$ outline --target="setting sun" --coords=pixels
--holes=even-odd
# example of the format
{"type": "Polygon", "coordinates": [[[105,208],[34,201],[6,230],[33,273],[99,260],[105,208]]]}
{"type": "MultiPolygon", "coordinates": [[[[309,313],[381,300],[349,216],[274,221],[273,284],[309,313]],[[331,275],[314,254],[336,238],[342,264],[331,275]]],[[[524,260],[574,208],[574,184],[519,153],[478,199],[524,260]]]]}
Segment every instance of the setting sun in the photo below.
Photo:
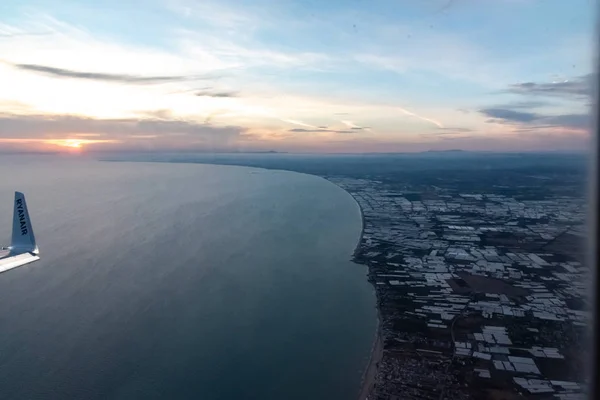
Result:
{"type": "Polygon", "coordinates": [[[50,139],[44,141],[45,143],[61,147],[67,148],[70,150],[74,150],[78,151],[84,148],[84,145],[100,143],[114,143],[119,141],[114,140],[100,139],[96,140],[88,139],[50,139]]]}
{"type": "Polygon", "coordinates": [[[76,149],[81,149],[83,144],[84,144],[84,140],[70,139],[54,139],[50,140],[47,140],[46,143],[75,150],[76,149]]]}
{"type": "Polygon", "coordinates": [[[64,146],[69,147],[77,148],[81,148],[82,144],[82,142],[77,140],[71,140],[69,139],[65,141],[64,146]]]}

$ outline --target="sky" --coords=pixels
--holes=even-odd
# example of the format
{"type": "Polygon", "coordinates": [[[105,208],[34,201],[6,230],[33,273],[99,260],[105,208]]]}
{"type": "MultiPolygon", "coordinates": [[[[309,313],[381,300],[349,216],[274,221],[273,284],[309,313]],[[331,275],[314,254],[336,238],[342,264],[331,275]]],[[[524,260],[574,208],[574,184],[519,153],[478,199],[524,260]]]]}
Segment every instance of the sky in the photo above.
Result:
{"type": "Polygon", "coordinates": [[[595,4],[592,0],[276,0],[127,0],[123,1],[5,0],[0,3],[0,152],[25,151],[273,151],[331,153],[376,152],[405,152],[455,149],[497,151],[584,151],[589,146],[594,62],[595,4]]]}

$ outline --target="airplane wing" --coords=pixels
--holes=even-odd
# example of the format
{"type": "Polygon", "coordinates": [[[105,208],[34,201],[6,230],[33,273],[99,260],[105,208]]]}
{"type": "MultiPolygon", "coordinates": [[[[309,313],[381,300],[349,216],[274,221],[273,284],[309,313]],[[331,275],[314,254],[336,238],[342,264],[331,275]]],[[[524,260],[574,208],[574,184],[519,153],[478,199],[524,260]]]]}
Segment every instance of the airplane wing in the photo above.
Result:
{"type": "Polygon", "coordinates": [[[24,194],[20,192],[15,192],[13,221],[12,238],[12,242],[8,254],[0,259],[0,273],[35,261],[39,260],[39,248],[37,247],[30,218],[27,207],[24,194]]]}
{"type": "Polygon", "coordinates": [[[14,256],[10,256],[0,259],[0,273],[4,272],[29,263],[39,260],[40,258],[39,256],[28,253],[25,253],[14,256]]]}

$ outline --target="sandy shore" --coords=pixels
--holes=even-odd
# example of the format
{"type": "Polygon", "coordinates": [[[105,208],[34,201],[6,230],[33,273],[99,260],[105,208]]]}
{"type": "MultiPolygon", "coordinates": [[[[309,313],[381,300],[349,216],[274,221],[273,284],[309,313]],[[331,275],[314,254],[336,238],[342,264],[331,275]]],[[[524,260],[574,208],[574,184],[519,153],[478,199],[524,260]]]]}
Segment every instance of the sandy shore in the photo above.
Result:
{"type": "MultiPolygon", "coordinates": [[[[361,389],[358,400],[366,400],[372,393],[378,369],[378,365],[382,358],[383,354],[383,341],[381,337],[379,325],[378,327],[376,337],[372,347],[369,361],[366,369],[363,375],[361,383],[361,389]]],[[[379,324],[379,317],[378,319],[378,326],[379,324]]]]}
{"type": "MultiPolygon", "coordinates": [[[[383,356],[383,341],[381,335],[380,323],[381,321],[378,308],[377,313],[377,329],[375,338],[371,350],[369,361],[361,379],[361,388],[358,400],[366,400],[372,393],[378,369],[378,365],[383,356]]],[[[363,210],[361,204],[356,199],[352,193],[326,178],[324,178],[349,194],[353,199],[359,208],[362,226],[360,235],[354,253],[354,257],[357,255],[360,249],[365,228],[365,219],[363,210]]],[[[367,270],[367,277],[368,275],[369,267],[366,264],[367,270]]]]}

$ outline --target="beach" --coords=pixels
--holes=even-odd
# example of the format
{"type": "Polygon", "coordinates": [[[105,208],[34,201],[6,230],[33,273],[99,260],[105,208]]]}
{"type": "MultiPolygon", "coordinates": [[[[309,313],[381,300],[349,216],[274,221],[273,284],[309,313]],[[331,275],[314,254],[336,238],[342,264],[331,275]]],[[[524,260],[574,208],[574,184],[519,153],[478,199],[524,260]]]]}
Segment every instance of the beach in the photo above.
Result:
{"type": "MultiPolygon", "coordinates": [[[[367,400],[373,391],[378,369],[378,365],[382,358],[383,354],[383,341],[381,335],[381,329],[378,327],[376,335],[371,352],[368,364],[361,381],[361,388],[358,400],[367,400]]],[[[378,325],[379,323],[379,317],[378,319],[378,325]]]]}
{"type": "MultiPolygon", "coordinates": [[[[358,399],[363,400],[367,399],[372,394],[374,387],[375,379],[377,375],[378,365],[383,356],[383,340],[381,336],[381,330],[380,325],[381,321],[378,308],[377,313],[377,329],[375,334],[375,338],[372,345],[368,363],[361,379],[361,387],[358,399]]],[[[361,204],[354,198],[353,194],[349,192],[334,182],[327,180],[348,193],[353,198],[360,210],[362,227],[360,236],[354,252],[354,257],[356,257],[360,249],[365,228],[365,219],[363,210],[361,204]]],[[[367,266],[367,277],[368,275],[368,264],[367,266]]],[[[354,261],[358,263],[355,259],[354,261]]]]}

